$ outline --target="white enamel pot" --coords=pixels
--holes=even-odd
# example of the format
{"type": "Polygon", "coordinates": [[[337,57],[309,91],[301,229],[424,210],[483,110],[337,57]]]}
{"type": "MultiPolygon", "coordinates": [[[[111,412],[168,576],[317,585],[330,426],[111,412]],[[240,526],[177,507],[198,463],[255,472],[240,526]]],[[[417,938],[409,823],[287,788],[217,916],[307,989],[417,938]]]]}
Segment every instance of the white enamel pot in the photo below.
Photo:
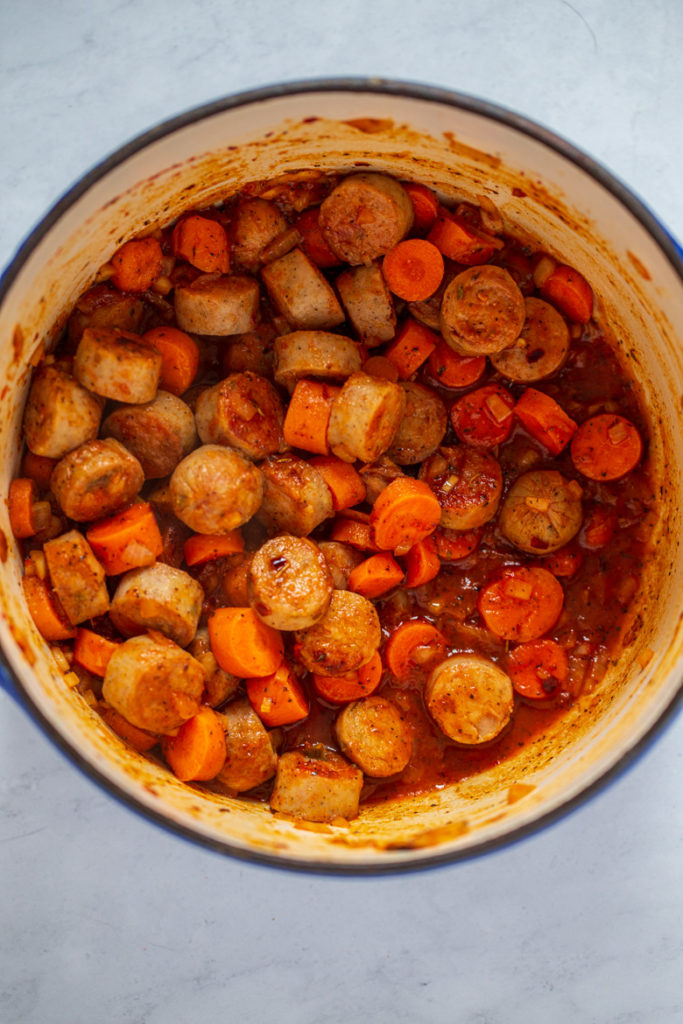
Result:
{"type": "Polygon", "coordinates": [[[519,116],[465,96],[409,84],[372,80],[342,80],[293,84],[230,97],[165,123],[122,148],[84,177],[45,217],[8,266],[0,286],[0,373],[5,383],[0,404],[1,492],[5,495],[20,455],[20,420],[32,363],[55,339],[76,299],[123,240],[175,218],[182,210],[221,200],[247,182],[305,168],[378,168],[402,178],[423,180],[447,196],[491,196],[507,225],[578,268],[595,286],[598,316],[610,322],[624,360],[635,374],[650,415],[652,467],[661,488],[661,517],[653,535],[645,586],[636,603],[622,656],[596,691],[581,698],[551,730],[508,761],[482,774],[431,794],[366,809],[350,825],[308,828],[272,815],[265,804],[217,797],[179,783],[165,770],[125,747],[77,692],[70,691],[28,615],[20,587],[21,568],[4,501],[0,503],[0,641],[7,671],[2,681],[76,763],[123,801],[173,830],[232,855],[296,868],[353,872],[403,870],[470,856],[530,832],[576,804],[628,762],[669,716],[679,701],[683,674],[683,557],[680,544],[683,479],[683,348],[683,259],[667,231],[624,186],[572,146],[519,116]]]}

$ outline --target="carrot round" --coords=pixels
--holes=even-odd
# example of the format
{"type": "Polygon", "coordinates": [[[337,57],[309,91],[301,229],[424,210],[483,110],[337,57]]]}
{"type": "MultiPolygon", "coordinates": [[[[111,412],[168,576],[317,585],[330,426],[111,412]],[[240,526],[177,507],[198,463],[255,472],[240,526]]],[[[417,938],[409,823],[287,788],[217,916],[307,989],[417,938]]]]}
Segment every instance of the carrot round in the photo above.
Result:
{"type": "Polygon", "coordinates": [[[580,536],[583,544],[586,548],[595,550],[606,546],[611,540],[617,528],[618,519],[615,511],[600,505],[594,505],[587,510],[580,536]]]}
{"type": "Polygon", "coordinates": [[[84,627],[79,627],[76,632],[73,651],[74,660],[85,669],[95,675],[103,677],[110,658],[120,645],[84,627]]]}
{"type": "Polygon", "coordinates": [[[159,387],[177,396],[184,394],[192,384],[198,372],[200,359],[199,347],[192,337],[175,327],[159,326],[147,331],[142,337],[145,342],[151,345],[161,353],[162,359],[159,387]]]}
{"type": "Polygon", "coordinates": [[[322,455],[310,458],[309,463],[317,468],[323,477],[330,491],[335,511],[351,508],[355,505],[364,501],[366,496],[366,486],[361,476],[352,464],[343,461],[334,456],[322,455]]]}
{"type": "Polygon", "coordinates": [[[572,438],[571,449],[572,461],[576,469],[586,477],[593,480],[614,480],[624,476],[632,470],[640,459],[642,452],[642,442],[637,428],[625,417],[612,414],[601,414],[586,421],[580,426],[572,438]]]}
{"type": "Polygon", "coordinates": [[[129,722],[117,711],[113,707],[101,702],[98,706],[99,713],[108,726],[122,739],[141,754],[147,752],[159,743],[159,736],[141,729],[129,722]]]}
{"type": "Polygon", "coordinates": [[[368,375],[380,379],[390,380],[393,383],[397,382],[399,378],[398,370],[395,364],[385,356],[379,356],[375,355],[367,359],[362,366],[362,371],[368,375]]]}
{"type": "Polygon", "coordinates": [[[204,273],[228,274],[230,268],[229,247],[227,235],[224,228],[219,222],[203,216],[193,214],[182,218],[175,227],[172,234],[172,246],[174,254],[185,260],[204,273]]]}
{"type": "Polygon", "coordinates": [[[46,456],[39,456],[27,449],[22,460],[21,473],[23,477],[27,477],[35,481],[39,488],[44,491],[49,490],[52,472],[58,460],[50,458],[46,456]]]}
{"type": "Polygon", "coordinates": [[[280,632],[263,623],[250,607],[218,608],[209,619],[208,626],[211,649],[220,667],[231,674],[243,678],[253,678],[271,675],[277,671],[284,657],[284,646],[280,632]]]}
{"type": "Polygon", "coordinates": [[[421,586],[435,578],[439,573],[441,565],[434,534],[413,545],[405,555],[406,578],[405,583],[406,587],[411,588],[421,586]]]}
{"type": "MultiPolygon", "coordinates": [[[[41,528],[37,525],[34,513],[34,509],[38,496],[38,488],[35,481],[27,477],[14,478],[10,483],[8,499],[8,508],[10,524],[14,536],[19,539],[26,538],[34,535],[41,528]]],[[[48,503],[48,517],[50,515],[48,503]]]]}
{"type": "Polygon", "coordinates": [[[329,676],[313,675],[313,682],[318,695],[331,703],[347,703],[369,695],[377,689],[382,679],[383,666],[379,653],[375,652],[370,661],[356,671],[337,676],[329,676]]]}
{"type": "Polygon", "coordinates": [[[502,443],[510,436],[514,423],[513,410],[515,402],[510,392],[499,384],[490,384],[468,393],[453,404],[450,411],[450,419],[458,438],[464,443],[480,447],[489,448],[502,443]]]}
{"type": "Polygon", "coordinates": [[[319,207],[312,207],[302,212],[296,222],[296,227],[302,237],[302,246],[309,259],[320,268],[329,268],[339,265],[340,261],[330,249],[322,234],[319,224],[319,207]]]}
{"type": "Polygon", "coordinates": [[[22,580],[23,591],[30,615],[36,627],[46,641],[55,642],[70,639],[75,636],[75,630],[58,608],[54,598],[47,583],[36,576],[24,576],[22,580]]]}
{"type": "Polygon", "coordinates": [[[424,363],[434,350],[441,337],[430,329],[409,317],[398,332],[395,338],[385,350],[385,357],[391,361],[397,368],[399,378],[406,380],[424,363]]]}
{"type": "Polygon", "coordinates": [[[103,566],[107,575],[116,575],[135,568],[151,565],[163,551],[163,542],[159,528],[151,506],[145,502],[137,502],[122,512],[93,524],[86,532],[86,537],[96,556],[103,566]]]}
{"type": "Polygon", "coordinates": [[[441,283],[444,273],[443,256],[437,247],[427,240],[416,238],[403,240],[385,255],[382,265],[383,275],[389,289],[396,295],[406,301],[422,301],[433,295],[441,283]]]}
{"type": "Polygon", "coordinates": [[[412,203],[414,215],[414,227],[419,233],[429,230],[436,219],[439,209],[439,202],[434,192],[422,184],[411,182],[401,182],[412,203]]]}
{"type": "Polygon", "coordinates": [[[344,516],[337,516],[333,522],[329,534],[329,540],[345,543],[359,550],[377,551],[378,547],[374,540],[371,525],[367,522],[361,521],[344,516]]]}
{"type": "Polygon", "coordinates": [[[391,555],[383,552],[372,556],[362,562],[351,571],[348,581],[348,589],[370,599],[376,598],[391,590],[403,581],[404,574],[402,569],[391,555]]]}
{"type": "Polygon", "coordinates": [[[455,215],[445,207],[440,207],[438,216],[426,238],[446,257],[466,265],[477,265],[486,263],[503,244],[500,240],[477,230],[466,222],[464,218],[455,215]]]}
{"type": "Polygon", "coordinates": [[[399,681],[408,678],[413,671],[445,656],[447,646],[445,637],[436,627],[423,620],[410,620],[398,626],[391,634],[387,641],[384,652],[387,668],[399,681]]]}
{"type": "Polygon", "coordinates": [[[431,534],[439,523],[441,516],[441,507],[436,497],[427,484],[408,476],[404,476],[392,480],[377,498],[370,515],[370,521],[376,545],[382,550],[389,550],[399,555],[404,554],[415,544],[431,534]]]}
{"type": "Polygon", "coordinates": [[[548,569],[552,574],[558,577],[571,577],[578,571],[583,562],[583,556],[580,550],[572,546],[564,546],[543,559],[543,567],[548,569]]]}
{"type": "Polygon", "coordinates": [[[541,285],[539,290],[543,296],[555,304],[569,319],[582,324],[588,323],[592,316],[594,299],[592,289],[586,280],[579,272],[564,264],[557,264],[541,285]]]}
{"type": "Polygon", "coordinates": [[[558,455],[567,445],[577,429],[577,425],[553,398],[533,388],[527,388],[518,401],[514,409],[515,414],[529,434],[545,446],[552,455],[558,455]]]}
{"type": "Polygon", "coordinates": [[[445,341],[440,340],[428,359],[428,370],[434,380],[446,387],[453,388],[460,388],[469,386],[477,382],[483,374],[486,368],[486,356],[466,356],[458,354],[448,346],[445,341]]]}
{"type": "Polygon", "coordinates": [[[118,249],[111,259],[111,263],[114,268],[114,272],[111,278],[112,283],[122,291],[139,292],[148,290],[161,272],[163,255],[159,242],[152,237],[127,241],[118,249]]]}
{"type": "Polygon", "coordinates": [[[184,542],[184,558],[187,565],[192,566],[205,563],[222,557],[244,551],[244,541],[239,530],[233,530],[226,534],[218,535],[195,534],[184,542]]]}
{"type": "Polygon", "coordinates": [[[218,714],[209,707],[202,707],[199,712],[182,725],[175,736],[164,736],[161,745],[163,755],[176,777],[183,781],[205,781],[215,778],[221,770],[225,762],[227,754],[225,734],[218,714]]]}
{"type": "Polygon", "coordinates": [[[464,559],[474,552],[481,542],[482,528],[464,532],[438,527],[432,535],[435,543],[438,556],[441,560],[449,562],[464,559]]]}
{"type": "Polygon", "coordinates": [[[525,642],[539,638],[556,624],[562,610],[565,597],[560,583],[549,571],[540,567],[513,567],[504,569],[479,592],[478,609],[488,629],[501,639],[525,642]]]}
{"type": "Polygon", "coordinates": [[[563,648],[554,640],[547,638],[521,644],[513,649],[508,656],[508,671],[515,691],[524,697],[534,700],[551,698],[557,694],[569,675],[569,668],[567,656],[563,648]]]}
{"type": "Polygon", "coordinates": [[[296,385],[290,401],[284,421],[283,430],[285,441],[292,447],[329,456],[330,450],[327,439],[327,434],[333,399],[339,394],[340,388],[319,381],[299,380],[296,385]]]}
{"type": "Polygon", "coordinates": [[[303,688],[289,665],[284,661],[275,672],[267,676],[248,680],[246,686],[247,696],[255,712],[266,726],[273,728],[293,723],[303,719],[309,714],[309,705],[303,688]]]}

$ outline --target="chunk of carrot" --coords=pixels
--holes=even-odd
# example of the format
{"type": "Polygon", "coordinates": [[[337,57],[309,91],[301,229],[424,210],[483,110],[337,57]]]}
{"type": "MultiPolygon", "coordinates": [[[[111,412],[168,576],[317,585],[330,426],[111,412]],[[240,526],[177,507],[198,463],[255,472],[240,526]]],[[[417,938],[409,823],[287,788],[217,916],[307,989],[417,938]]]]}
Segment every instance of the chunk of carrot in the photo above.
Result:
{"type": "Polygon", "coordinates": [[[250,607],[218,608],[208,620],[209,638],[212,651],[220,667],[226,671],[240,678],[253,678],[271,675],[276,672],[284,658],[284,646],[280,632],[263,623],[250,607]]]}
{"type": "Polygon", "coordinates": [[[412,203],[414,215],[414,229],[421,233],[429,230],[436,219],[439,209],[439,202],[437,197],[431,189],[419,183],[405,181],[401,183],[412,203]]]}
{"type": "Polygon", "coordinates": [[[364,501],[366,496],[366,487],[362,478],[353,465],[330,455],[321,455],[308,459],[309,463],[317,468],[323,477],[331,493],[333,508],[337,511],[350,508],[364,501]]]}
{"type": "Polygon", "coordinates": [[[163,551],[163,541],[152,507],[147,502],[137,502],[123,511],[95,523],[86,530],[86,537],[96,556],[103,566],[107,575],[116,575],[135,568],[151,565],[163,551]]]}
{"type": "Polygon", "coordinates": [[[502,639],[523,642],[537,639],[554,626],[560,615],[565,600],[561,584],[548,570],[540,567],[520,567],[505,568],[481,589],[478,601],[478,609],[488,629],[502,639]]]}
{"type": "Polygon", "coordinates": [[[161,745],[162,753],[175,775],[182,781],[207,781],[216,777],[224,765],[227,755],[225,733],[218,715],[213,709],[203,706],[198,713],[182,724],[175,736],[163,736],[161,745]]]}
{"type": "Polygon", "coordinates": [[[575,468],[587,478],[598,481],[619,479],[627,474],[636,466],[642,454],[643,447],[640,435],[633,423],[624,417],[612,414],[602,414],[586,420],[573,435],[571,446],[571,457],[575,468]]]}
{"type": "Polygon", "coordinates": [[[122,291],[141,292],[148,290],[161,272],[163,257],[162,249],[158,241],[152,237],[127,241],[120,247],[112,257],[110,262],[114,268],[114,272],[111,278],[112,283],[122,291]]]}
{"type": "Polygon", "coordinates": [[[375,652],[369,662],[364,665],[356,671],[336,676],[329,676],[313,675],[313,682],[316,690],[320,697],[329,702],[337,704],[350,702],[369,695],[377,689],[382,679],[383,667],[379,652],[375,652]]]}
{"type": "Polygon", "coordinates": [[[218,221],[200,215],[192,214],[181,219],[173,229],[172,238],[172,246],[174,254],[185,260],[204,273],[212,273],[227,274],[230,269],[229,243],[225,229],[218,221]]]}
{"type": "Polygon", "coordinates": [[[27,477],[33,480],[41,490],[45,491],[49,490],[52,472],[58,460],[50,458],[46,456],[39,456],[27,449],[24,455],[21,466],[21,473],[23,477],[27,477]]]}
{"type": "Polygon", "coordinates": [[[387,285],[394,294],[406,301],[424,301],[434,294],[441,284],[444,274],[444,263],[442,254],[437,247],[427,240],[418,237],[401,241],[385,255],[382,264],[382,272],[387,285]]]}
{"type": "Polygon", "coordinates": [[[559,692],[563,683],[567,680],[569,673],[568,658],[563,648],[555,641],[549,638],[545,638],[520,644],[511,651],[508,657],[508,671],[515,691],[525,698],[535,700],[552,698],[559,692]]]}
{"type": "Polygon", "coordinates": [[[330,452],[327,437],[327,433],[333,401],[342,389],[319,381],[299,380],[291,397],[284,421],[283,430],[285,441],[292,447],[328,456],[330,452]]]}
{"type": "Polygon", "coordinates": [[[372,529],[369,522],[360,521],[342,515],[335,518],[330,529],[329,536],[330,540],[348,544],[358,550],[378,551],[378,547],[374,540],[372,529]]]}
{"type": "Polygon", "coordinates": [[[290,724],[306,718],[309,712],[309,704],[302,686],[288,663],[284,661],[275,672],[265,677],[251,678],[247,681],[246,688],[247,696],[255,712],[267,727],[272,728],[290,724]]]}
{"type": "Polygon", "coordinates": [[[184,394],[192,384],[198,372],[200,359],[199,347],[192,337],[175,327],[159,326],[149,329],[142,337],[143,341],[151,345],[161,353],[162,359],[159,387],[177,396],[184,394]]]}
{"type": "Polygon", "coordinates": [[[56,600],[47,583],[36,576],[24,576],[22,580],[23,591],[30,615],[36,627],[46,641],[55,642],[73,638],[75,634],[75,629],[68,621],[65,614],[57,607],[56,600]]]}
{"type": "Polygon", "coordinates": [[[533,388],[527,388],[515,405],[514,412],[528,433],[546,447],[552,455],[558,455],[567,445],[577,429],[577,423],[570,418],[552,397],[533,388]]]}
{"type": "Polygon", "coordinates": [[[98,706],[98,710],[102,718],[111,729],[115,733],[139,753],[146,753],[158,744],[160,737],[156,734],[145,731],[127,721],[121,714],[108,704],[101,702],[98,706]]]}
{"type": "Polygon", "coordinates": [[[406,587],[411,588],[421,586],[435,578],[439,573],[441,566],[434,534],[414,544],[405,555],[406,576],[405,581],[406,587]]]}
{"type": "Polygon", "coordinates": [[[222,557],[244,551],[244,540],[239,530],[235,529],[226,534],[216,535],[195,534],[186,540],[184,544],[184,558],[187,565],[192,566],[205,563],[222,557]]]}
{"type": "Polygon", "coordinates": [[[396,366],[400,379],[407,380],[428,358],[434,350],[440,339],[437,333],[409,317],[385,351],[385,357],[391,361],[396,366]]]}
{"type": "Polygon", "coordinates": [[[486,263],[504,245],[500,240],[476,229],[463,218],[455,215],[445,207],[441,206],[436,220],[427,236],[427,240],[436,246],[444,256],[465,265],[477,265],[486,263]]]}
{"type": "Polygon", "coordinates": [[[319,207],[310,207],[302,212],[296,221],[296,227],[302,237],[302,246],[311,261],[320,268],[329,268],[339,265],[340,261],[330,249],[322,234],[319,224],[319,207]]]}
{"type": "Polygon", "coordinates": [[[22,477],[11,480],[8,497],[8,508],[10,525],[15,538],[22,539],[33,536],[39,529],[34,516],[34,509],[38,496],[38,488],[34,480],[27,477],[22,477]]]}
{"type": "Polygon", "coordinates": [[[515,405],[514,398],[507,389],[498,384],[488,384],[465,395],[453,404],[450,411],[450,419],[457,436],[463,443],[482,448],[490,448],[502,443],[510,436],[514,424],[513,409],[515,405]]]}
{"type": "Polygon", "coordinates": [[[385,356],[379,356],[375,355],[367,359],[362,366],[362,371],[368,375],[380,379],[390,380],[393,383],[397,382],[399,378],[398,370],[395,364],[385,356]]]}
{"type": "Polygon", "coordinates": [[[445,637],[435,626],[423,620],[416,619],[404,622],[394,629],[387,641],[384,652],[387,668],[399,681],[407,678],[418,668],[423,669],[437,660],[442,660],[445,656],[447,645],[445,637]]]}
{"type": "Polygon", "coordinates": [[[569,319],[579,323],[585,324],[590,321],[593,311],[594,298],[592,289],[584,277],[580,273],[569,266],[562,264],[557,264],[550,274],[546,277],[539,289],[542,295],[556,305],[569,319]]]}
{"type": "Polygon", "coordinates": [[[427,484],[408,476],[404,476],[392,480],[377,497],[370,515],[370,524],[373,531],[374,541],[381,550],[391,550],[397,555],[405,554],[415,544],[431,534],[440,522],[441,514],[441,507],[438,500],[427,484]]]}
{"type": "Polygon", "coordinates": [[[400,566],[391,555],[383,552],[372,556],[362,562],[351,571],[348,581],[348,589],[369,599],[376,598],[388,592],[401,583],[404,577],[404,573],[400,566]]]}
{"type": "Polygon", "coordinates": [[[119,643],[110,640],[84,627],[79,627],[76,632],[73,650],[74,660],[85,669],[94,675],[103,677],[110,659],[119,646],[119,643]]]}
{"type": "Polygon", "coordinates": [[[480,544],[483,530],[479,528],[469,531],[457,531],[439,526],[432,535],[435,543],[438,556],[441,560],[449,562],[464,559],[474,552],[480,544]]]}
{"type": "Polygon", "coordinates": [[[466,356],[458,354],[448,346],[445,341],[439,340],[428,359],[428,370],[434,380],[446,387],[453,388],[460,388],[469,386],[477,382],[484,373],[486,366],[486,356],[466,356]]]}

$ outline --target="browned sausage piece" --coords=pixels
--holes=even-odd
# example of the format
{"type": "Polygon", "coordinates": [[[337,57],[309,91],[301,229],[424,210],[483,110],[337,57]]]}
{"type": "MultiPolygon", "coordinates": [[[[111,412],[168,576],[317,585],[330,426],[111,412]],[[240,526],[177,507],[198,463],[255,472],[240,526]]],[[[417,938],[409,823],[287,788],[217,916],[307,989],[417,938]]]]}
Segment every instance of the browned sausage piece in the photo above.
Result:
{"type": "Polygon", "coordinates": [[[248,584],[250,567],[254,555],[250,553],[242,553],[239,557],[235,556],[235,559],[223,575],[222,588],[231,606],[243,608],[250,606],[248,584]]]}
{"type": "Polygon", "coordinates": [[[333,290],[321,272],[301,249],[297,248],[263,267],[261,276],[275,307],[294,329],[325,329],[339,325],[345,320],[344,313],[333,290]]]}
{"type": "Polygon", "coordinates": [[[396,706],[385,698],[373,695],[348,704],[338,715],[335,725],[335,731],[342,752],[361,768],[364,773],[372,777],[387,777],[403,770],[409,761],[412,750],[412,742],[410,729],[396,706]]]}
{"type": "Polygon", "coordinates": [[[447,429],[448,417],[445,405],[434,391],[423,385],[412,382],[403,382],[399,385],[403,390],[406,398],[404,415],[390,447],[387,452],[387,456],[399,465],[413,465],[421,462],[435,451],[442,441],[447,429]]]}
{"type": "Polygon", "coordinates": [[[257,614],[267,625],[280,630],[294,630],[307,628],[322,618],[328,608],[333,589],[332,578],[324,556],[316,544],[304,537],[282,534],[266,542],[255,554],[251,563],[249,577],[249,591],[250,603],[257,614]]]}
{"type": "Polygon", "coordinates": [[[219,667],[211,649],[207,627],[199,628],[188,648],[191,655],[199,662],[205,673],[205,685],[204,700],[212,707],[216,708],[235,695],[240,685],[240,680],[219,667]]]}
{"type": "Polygon", "coordinates": [[[278,393],[270,382],[256,374],[248,372],[232,374],[217,384],[203,391],[197,399],[195,417],[198,434],[203,443],[228,445],[250,459],[260,459],[272,454],[283,451],[286,447],[283,434],[284,410],[278,393]]]}
{"type": "Polygon", "coordinates": [[[228,533],[247,522],[260,507],[263,495],[263,482],[260,470],[234,450],[218,445],[205,445],[196,449],[178,464],[170,480],[170,493],[174,514],[195,532],[214,535],[228,533]]]}
{"type": "Polygon", "coordinates": [[[164,734],[172,733],[198,712],[204,687],[204,672],[202,666],[183,649],[164,637],[144,635],[132,638],[119,645],[107,665],[102,690],[103,698],[130,723],[147,731],[164,734]]]}
{"type": "Polygon", "coordinates": [[[102,437],[113,437],[126,447],[139,461],[143,469],[146,479],[155,479],[170,475],[182,458],[191,451],[197,440],[194,415],[186,403],[171,393],[160,390],[151,402],[138,405],[123,405],[111,413],[102,424],[102,437]]]}
{"type": "Polygon", "coordinates": [[[556,550],[571,540],[580,530],[582,523],[582,488],[576,480],[568,481],[556,470],[534,470],[524,474],[515,481],[502,504],[499,519],[500,529],[510,542],[523,551],[533,554],[545,554],[556,550]]]}
{"type": "Polygon", "coordinates": [[[137,404],[151,401],[156,396],[162,364],[162,356],[158,350],[142,341],[137,335],[112,329],[100,328],[87,328],[82,335],[74,359],[74,374],[81,384],[94,393],[116,401],[137,404]]]}
{"type": "Polygon", "coordinates": [[[381,640],[381,630],[378,616],[373,604],[361,595],[345,590],[334,590],[327,612],[315,625],[296,634],[299,646],[298,658],[310,672],[322,675],[335,675],[355,671],[370,660],[378,648],[381,640]]]}
{"type": "Polygon", "coordinates": [[[144,473],[138,460],[114,438],[89,441],[70,452],[59,461],[53,470],[50,487],[65,515],[78,522],[91,521],[108,515],[136,496],[144,483],[144,473]]]}
{"type": "Polygon", "coordinates": [[[104,570],[84,536],[78,531],[72,530],[45,543],[43,548],[52,585],[70,621],[74,625],[107,612],[110,605],[104,570]]]}
{"type": "Polygon", "coordinates": [[[385,455],[372,463],[362,466],[359,471],[366,488],[366,503],[373,505],[379,495],[392,480],[405,475],[398,465],[385,455]]]}
{"type": "Polygon", "coordinates": [[[462,445],[455,447],[441,447],[420,466],[419,477],[428,484],[438,499],[442,509],[441,525],[446,528],[465,531],[474,529],[490,521],[496,515],[502,492],[502,472],[496,459],[484,450],[462,445]]]}
{"type": "Polygon", "coordinates": [[[215,278],[209,275],[198,278],[191,285],[175,287],[174,302],[178,326],[184,331],[204,335],[229,336],[243,334],[253,329],[257,319],[260,297],[259,284],[254,278],[236,274],[215,278]]]}
{"type": "Polygon", "coordinates": [[[231,247],[231,257],[235,264],[250,272],[257,270],[260,264],[260,257],[271,242],[287,228],[287,221],[276,205],[259,197],[240,199],[235,207],[229,228],[229,235],[231,247]]]}
{"type": "Polygon", "coordinates": [[[386,284],[380,268],[376,263],[369,266],[357,266],[342,272],[337,278],[335,283],[348,317],[361,340],[369,347],[373,347],[393,338],[395,334],[396,318],[392,296],[386,284]]]}
{"type": "Polygon", "coordinates": [[[309,752],[297,750],[286,752],[278,759],[276,778],[270,801],[271,808],[275,811],[312,822],[330,822],[337,818],[350,820],[358,816],[360,795],[363,784],[363,773],[339,755],[319,746],[309,752]]]}
{"type": "Polygon", "coordinates": [[[350,574],[357,565],[364,560],[364,554],[345,543],[332,541],[320,541],[318,546],[323,554],[332,577],[334,590],[346,590],[348,586],[348,581],[350,574]]]}
{"type": "Polygon", "coordinates": [[[328,429],[328,440],[332,453],[344,461],[352,462],[358,459],[366,463],[376,461],[391,445],[404,413],[405,405],[405,393],[399,385],[390,381],[369,376],[361,371],[348,378],[339,394],[333,400],[328,429]]]}
{"type": "Polygon", "coordinates": [[[284,532],[305,537],[322,522],[333,514],[331,493],[318,469],[304,460],[294,455],[269,456],[260,466],[263,480],[263,501],[256,517],[272,532],[284,532]]]}
{"type": "Polygon", "coordinates": [[[483,265],[469,268],[456,276],[446,288],[441,305],[441,332],[447,343],[460,354],[477,356],[497,353],[514,344],[523,329],[526,313],[523,295],[510,274],[502,268],[491,265],[483,265]]]}
{"type": "Polygon", "coordinates": [[[144,301],[139,295],[123,294],[105,284],[98,284],[86,291],[78,300],[68,322],[68,340],[73,343],[79,342],[85,328],[117,328],[123,331],[137,332],[142,323],[145,311],[144,301]]]}
{"type": "Polygon", "coordinates": [[[267,377],[272,376],[273,360],[273,350],[268,339],[257,332],[248,332],[230,339],[224,350],[222,358],[223,373],[244,372],[248,371],[267,377]]]}
{"type": "Polygon", "coordinates": [[[332,251],[338,258],[352,265],[369,264],[396,246],[412,227],[414,214],[410,197],[399,183],[387,175],[365,172],[345,177],[323,202],[320,209],[319,224],[325,240],[332,251]]]}
{"type": "Polygon", "coordinates": [[[434,669],[425,688],[424,698],[429,713],[444,734],[458,743],[472,745],[488,742],[500,733],[510,720],[514,706],[513,686],[510,679],[505,672],[489,659],[473,654],[462,654],[447,658],[434,669]]]}
{"type": "Polygon", "coordinates": [[[278,337],[274,344],[275,361],[274,378],[277,383],[293,390],[298,380],[312,377],[327,381],[342,381],[361,368],[362,358],[359,344],[348,337],[323,331],[295,331],[278,337]]]}
{"type": "Polygon", "coordinates": [[[219,715],[226,737],[227,759],[215,781],[233,792],[245,792],[270,779],[275,773],[278,759],[269,734],[245,697],[232,702],[219,715]]]}
{"type": "Polygon", "coordinates": [[[186,572],[163,563],[158,562],[152,565],[129,571],[121,577],[111,604],[110,617],[116,628],[125,636],[135,635],[148,630],[157,630],[182,647],[188,646],[195,635],[204,599],[204,593],[200,584],[186,572]]]}
{"type": "Polygon", "coordinates": [[[24,414],[23,430],[27,446],[35,454],[58,459],[80,445],[97,437],[103,405],[103,401],[91,393],[62,368],[48,364],[40,366],[33,378],[24,414]]]}
{"type": "Polygon", "coordinates": [[[491,362],[498,372],[510,380],[528,383],[546,378],[556,372],[564,364],[570,345],[570,338],[568,326],[558,311],[548,303],[533,297],[527,297],[525,301],[526,319],[520,336],[512,346],[491,356],[491,362]]]}

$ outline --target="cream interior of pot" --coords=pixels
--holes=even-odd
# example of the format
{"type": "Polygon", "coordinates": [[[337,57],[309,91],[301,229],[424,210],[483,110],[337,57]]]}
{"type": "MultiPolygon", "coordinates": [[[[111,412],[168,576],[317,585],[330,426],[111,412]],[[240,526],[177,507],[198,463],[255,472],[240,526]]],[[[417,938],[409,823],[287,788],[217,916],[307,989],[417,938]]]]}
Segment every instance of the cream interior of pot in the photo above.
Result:
{"type": "Polygon", "coordinates": [[[308,168],[382,168],[401,178],[422,180],[449,197],[490,196],[502,212],[507,230],[525,235],[581,270],[598,295],[598,316],[611,325],[623,358],[637,378],[650,414],[652,468],[661,489],[661,516],[654,531],[645,587],[633,610],[621,658],[597,690],[580,698],[555,727],[512,759],[485,773],[433,793],[366,809],[348,826],[308,825],[273,816],[266,805],[209,794],[176,781],[169,772],[127,748],[77,693],[70,691],[25,610],[20,585],[21,566],[8,523],[5,501],[0,506],[0,523],[8,551],[0,566],[1,641],[7,660],[31,702],[76,753],[128,798],[179,826],[239,853],[276,857],[285,862],[357,868],[388,866],[462,853],[498,839],[560,808],[602,776],[647,733],[675,697],[681,678],[683,567],[679,545],[683,450],[683,360],[677,338],[683,336],[683,285],[674,267],[633,214],[594,178],[541,142],[508,125],[446,103],[394,95],[339,90],[279,96],[211,114],[147,145],[95,180],[48,229],[16,275],[0,315],[0,372],[7,383],[0,408],[2,459],[0,487],[5,494],[19,457],[21,413],[32,362],[53,342],[75,300],[122,241],[175,218],[182,210],[219,201],[248,182],[308,168]]]}

